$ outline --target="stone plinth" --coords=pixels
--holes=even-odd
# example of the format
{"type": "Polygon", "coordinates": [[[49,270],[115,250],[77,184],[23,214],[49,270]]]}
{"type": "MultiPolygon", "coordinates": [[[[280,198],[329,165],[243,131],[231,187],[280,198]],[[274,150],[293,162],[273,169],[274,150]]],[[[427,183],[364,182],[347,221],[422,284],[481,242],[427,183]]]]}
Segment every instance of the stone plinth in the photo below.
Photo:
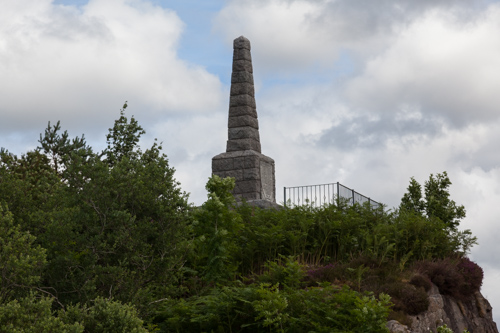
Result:
{"type": "Polygon", "coordinates": [[[238,202],[245,198],[246,201],[257,200],[265,200],[275,202],[275,182],[274,171],[275,169],[274,160],[262,154],[252,150],[242,150],[222,153],[212,158],[212,173],[222,178],[231,177],[235,177],[235,187],[233,193],[238,202]]]}
{"type": "Polygon", "coordinates": [[[236,181],[233,193],[238,201],[244,199],[248,201],[263,200],[267,202],[275,203],[275,169],[274,160],[262,154],[259,133],[259,129],[254,92],[253,70],[250,51],[251,49],[249,40],[242,36],[234,40],[234,47],[229,106],[228,129],[228,138],[225,152],[212,158],[212,173],[221,177],[234,177],[236,181]]]}

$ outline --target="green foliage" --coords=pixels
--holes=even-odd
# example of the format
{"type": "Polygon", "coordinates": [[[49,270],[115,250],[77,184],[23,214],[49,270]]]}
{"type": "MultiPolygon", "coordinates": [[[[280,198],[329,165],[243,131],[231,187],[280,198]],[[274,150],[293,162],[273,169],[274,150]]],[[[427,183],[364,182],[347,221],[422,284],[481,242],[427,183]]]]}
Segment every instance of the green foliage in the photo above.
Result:
{"type": "Polygon", "coordinates": [[[160,152],[162,147],[155,142],[149,149],[142,151],[137,143],[144,132],[133,117],[129,120],[121,109],[121,114],[107,137],[108,147],[100,154],[94,153],[81,138],[70,140],[67,132],[60,134],[60,124],[46,129],[45,135],[40,137],[40,148],[18,158],[3,150],[0,154],[0,199],[8,204],[12,212],[14,222],[35,236],[38,244],[46,250],[47,261],[40,283],[48,288],[57,298],[57,304],[86,303],[99,297],[112,297],[125,303],[132,302],[145,314],[156,300],[165,297],[174,287],[181,274],[180,268],[184,265],[189,249],[189,207],[186,194],[182,193],[174,177],[175,170],[169,166],[166,156],[160,152]]]}
{"type": "Polygon", "coordinates": [[[107,148],[96,154],[83,138],[70,139],[58,122],[54,127],[49,124],[39,141],[40,147],[19,157],[0,149],[0,326],[7,332],[23,331],[37,317],[32,331],[77,332],[146,332],[145,326],[152,331],[173,332],[386,332],[385,323],[392,305],[391,316],[401,318],[424,311],[428,306],[427,290],[431,280],[444,292],[465,299],[481,288],[483,271],[464,256],[477,241],[468,230],[458,231],[458,223],[465,215],[465,209],[450,199],[448,189],[451,184],[446,172],[433,176],[422,186],[412,178],[398,210],[390,211],[341,201],[318,208],[309,206],[264,210],[236,202],[232,194],[235,179],[212,176],[207,183],[208,199],[201,207],[190,207],[158,142],[143,151],[139,145],[144,130],[134,118],[125,117],[126,103],[106,138],[107,148]]]}
{"type": "Polygon", "coordinates": [[[70,141],[68,131],[64,131],[61,135],[59,132],[61,128],[59,120],[52,128],[49,122],[43,137],[41,133],[40,136],[39,142],[41,146],[38,150],[43,150],[44,153],[50,161],[50,165],[57,174],[64,172],[64,166],[68,164],[71,153],[88,149],[83,134],[81,138],[76,137],[70,141]]]}
{"type": "Polygon", "coordinates": [[[146,133],[133,116],[129,121],[127,117],[125,117],[125,110],[127,107],[127,101],[120,111],[120,115],[119,119],[115,121],[113,128],[109,128],[109,133],[106,137],[108,146],[106,150],[103,152],[106,156],[107,161],[112,167],[123,158],[134,159],[140,156],[140,151],[138,151],[138,143],[141,136],[146,133]]]}
{"type": "Polygon", "coordinates": [[[84,327],[84,333],[119,333],[123,332],[138,333],[146,333],[149,331],[143,327],[143,321],[139,318],[136,310],[133,306],[110,300],[104,299],[99,297],[92,301],[92,306],[69,306],[67,310],[59,312],[59,316],[62,321],[66,323],[78,323],[84,327]]]}
{"type": "Polygon", "coordinates": [[[452,230],[456,230],[459,224],[461,219],[465,218],[466,214],[464,206],[458,206],[454,201],[449,198],[449,188],[452,183],[449,178],[446,171],[435,176],[432,173],[424,184],[425,200],[422,199],[421,186],[412,176],[408,190],[404,195],[400,205],[400,209],[420,215],[425,215],[429,218],[437,218],[443,222],[446,226],[452,230]]]}
{"type": "Polygon", "coordinates": [[[237,268],[234,257],[238,250],[235,240],[235,236],[241,228],[241,217],[236,213],[232,207],[235,201],[230,191],[234,188],[234,179],[230,178],[222,179],[215,174],[208,180],[206,188],[209,192],[207,201],[199,208],[194,211],[194,216],[193,229],[195,235],[193,264],[200,272],[203,279],[208,282],[221,282],[234,278],[237,268]]]}
{"type": "Polygon", "coordinates": [[[305,276],[305,272],[304,267],[295,261],[293,257],[284,258],[284,263],[280,258],[276,261],[270,261],[265,264],[265,271],[258,278],[259,281],[273,285],[280,285],[286,288],[296,289],[301,287],[304,283],[305,276]]]}
{"type": "Polygon", "coordinates": [[[20,227],[14,224],[12,215],[3,204],[0,204],[0,303],[10,300],[14,297],[25,294],[32,287],[36,286],[40,280],[41,270],[46,262],[45,250],[39,246],[34,244],[35,237],[26,232],[21,231],[20,227]]]}
{"type": "Polygon", "coordinates": [[[176,301],[172,300],[164,304],[164,308],[157,317],[158,325],[162,332],[236,332],[361,332],[388,332],[385,326],[390,305],[389,296],[381,294],[378,301],[373,295],[368,294],[364,295],[351,290],[346,287],[340,289],[331,285],[326,285],[304,289],[280,289],[278,284],[253,284],[249,285],[238,284],[234,286],[213,288],[207,296],[197,296],[176,301]]]}
{"type": "Polygon", "coordinates": [[[66,322],[55,316],[51,309],[53,299],[49,298],[43,298],[37,299],[33,293],[28,296],[11,301],[6,303],[0,304],[0,331],[6,333],[80,333],[84,332],[83,326],[77,322],[66,322]]]}

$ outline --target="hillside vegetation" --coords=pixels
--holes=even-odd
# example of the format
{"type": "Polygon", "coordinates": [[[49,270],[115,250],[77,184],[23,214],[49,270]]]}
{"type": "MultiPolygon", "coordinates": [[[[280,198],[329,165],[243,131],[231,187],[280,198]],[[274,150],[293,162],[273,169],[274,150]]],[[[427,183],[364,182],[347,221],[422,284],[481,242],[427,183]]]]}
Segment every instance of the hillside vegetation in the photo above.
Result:
{"type": "Polygon", "coordinates": [[[212,177],[207,181],[208,199],[201,207],[190,206],[159,143],[142,152],[138,144],[144,131],[134,118],[125,117],[126,104],[106,137],[107,149],[95,153],[82,136],[71,139],[58,123],[48,127],[40,137],[38,149],[16,157],[3,148],[0,156],[0,332],[354,332],[387,332],[385,324],[389,318],[405,323],[409,316],[426,311],[429,301],[426,292],[433,282],[444,293],[466,301],[482,286],[482,269],[465,256],[476,241],[469,231],[458,231],[459,222],[465,215],[465,209],[449,198],[450,181],[446,173],[431,175],[423,187],[413,178],[399,208],[392,210],[340,202],[319,208],[304,206],[275,210],[261,210],[245,204],[237,206],[231,193],[235,179],[212,177]]]}

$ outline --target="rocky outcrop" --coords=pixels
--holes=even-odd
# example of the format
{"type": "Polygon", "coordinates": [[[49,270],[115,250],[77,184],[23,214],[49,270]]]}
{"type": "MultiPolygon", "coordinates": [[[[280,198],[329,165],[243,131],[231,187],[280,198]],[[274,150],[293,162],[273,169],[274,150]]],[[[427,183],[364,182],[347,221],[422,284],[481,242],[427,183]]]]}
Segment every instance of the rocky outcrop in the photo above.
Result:
{"type": "Polygon", "coordinates": [[[456,333],[461,333],[466,329],[471,333],[497,333],[499,332],[492,316],[492,308],[488,301],[484,298],[480,292],[476,292],[474,299],[464,302],[457,300],[452,297],[440,294],[438,288],[434,284],[429,291],[429,307],[427,311],[421,314],[415,316],[411,316],[412,322],[411,327],[404,326],[395,321],[390,321],[387,326],[391,333],[419,333],[436,332],[438,327],[446,324],[451,329],[456,333]]]}

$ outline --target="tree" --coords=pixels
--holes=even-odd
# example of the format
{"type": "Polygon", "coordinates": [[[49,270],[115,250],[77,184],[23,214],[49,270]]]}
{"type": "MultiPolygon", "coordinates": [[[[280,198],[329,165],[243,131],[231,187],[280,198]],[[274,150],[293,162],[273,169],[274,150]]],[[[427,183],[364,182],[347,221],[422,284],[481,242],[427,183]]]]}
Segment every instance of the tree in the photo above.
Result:
{"type": "Polygon", "coordinates": [[[422,199],[422,186],[412,177],[408,188],[401,201],[400,208],[402,210],[413,212],[419,215],[426,216],[429,218],[437,218],[444,222],[446,226],[452,230],[456,230],[459,224],[461,219],[465,218],[466,214],[465,207],[462,205],[458,206],[454,201],[450,199],[449,188],[452,183],[449,178],[446,171],[435,176],[431,174],[425,183],[424,188],[425,199],[422,199]]]}
{"type": "Polygon", "coordinates": [[[162,153],[162,145],[155,142],[150,148],[143,151],[139,145],[140,138],[145,132],[135,119],[125,117],[125,105],[106,138],[108,145],[104,151],[96,153],[85,142],[83,137],[71,139],[65,130],[62,134],[59,122],[54,126],[49,125],[44,134],[40,136],[40,147],[19,157],[10,154],[5,150],[0,151],[0,201],[8,204],[12,212],[9,219],[21,229],[36,237],[33,244],[45,249],[47,262],[41,276],[39,284],[50,289],[60,307],[75,303],[86,304],[100,296],[126,303],[132,302],[141,311],[146,311],[159,298],[166,297],[180,275],[189,247],[189,234],[188,227],[190,207],[187,202],[187,194],[182,191],[174,177],[175,169],[170,166],[166,155],[162,153]]]}
{"type": "Polygon", "coordinates": [[[30,288],[35,287],[40,280],[41,270],[46,262],[45,250],[39,246],[34,244],[35,237],[27,232],[21,231],[19,226],[14,225],[12,214],[7,209],[4,204],[0,204],[0,303],[8,301],[21,295],[26,295],[30,288]]]}

